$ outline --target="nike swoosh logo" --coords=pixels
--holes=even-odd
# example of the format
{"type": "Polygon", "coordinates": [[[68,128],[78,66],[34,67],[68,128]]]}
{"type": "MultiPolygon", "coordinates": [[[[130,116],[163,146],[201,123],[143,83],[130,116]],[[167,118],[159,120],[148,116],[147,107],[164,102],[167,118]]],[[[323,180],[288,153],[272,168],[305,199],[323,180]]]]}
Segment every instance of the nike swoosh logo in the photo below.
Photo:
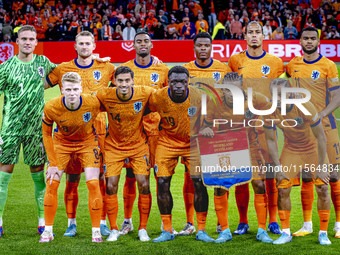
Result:
{"type": "Polygon", "coordinates": [[[60,123],[62,123],[68,120],[63,120],[65,121],[60,121],[60,123]]]}
{"type": "Polygon", "coordinates": [[[340,159],[340,157],[336,157],[336,160],[340,159]]]}
{"type": "Polygon", "coordinates": [[[192,79],[190,78],[195,78],[197,76],[192,76],[188,78],[192,79]]]}
{"type": "Polygon", "coordinates": [[[243,67],[239,67],[238,70],[245,68],[243,67]]]}
{"type": "Polygon", "coordinates": [[[163,113],[169,113],[169,111],[167,112],[163,111],[163,113]]]}
{"type": "Polygon", "coordinates": [[[116,107],[111,107],[109,106],[110,109],[114,109],[116,107]]]}
{"type": "Polygon", "coordinates": [[[294,72],[299,72],[299,69],[298,71],[294,70],[294,72]]]}
{"type": "Polygon", "coordinates": [[[100,162],[98,162],[98,161],[94,161],[95,164],[100,162]]]}

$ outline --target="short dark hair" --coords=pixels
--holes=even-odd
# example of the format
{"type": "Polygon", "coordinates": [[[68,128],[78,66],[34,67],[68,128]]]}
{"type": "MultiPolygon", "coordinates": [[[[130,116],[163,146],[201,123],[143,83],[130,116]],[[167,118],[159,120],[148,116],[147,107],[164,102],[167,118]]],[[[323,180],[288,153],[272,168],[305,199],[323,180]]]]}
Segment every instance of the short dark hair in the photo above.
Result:
{"type": "Polygon", "coordinates": [[[223,82],[232,82],[241,81],[242,85],[243,83],[243,75],[240,75],[236,72],[230,72],[226,73],[226,74],[223,79],[223,82]]]}
{"type": "Polygon", "coordinates": [[[249,26],[253,24],[258,24],[256,25],[260,26],[262,33],[263,35],[263,28],[261,24],[259,22],[255,21],[252,21],[248,23],[245,28],[245,33],[246,35],[248,30],[248,26],[249,26]]]}
{"type": "Polygon", "coordinates": [[[171,68],[168,73],[168,78],[170,78],[171,74],[174,73],[185,73],[189,78],[189,72],[185,67],[181,66],[175,66],[171,68]]]}
{"type": "Polygon", "coordinates": [[[131,75],[132,80],[134,77],[134,73],[129,67],[125,66],[121,66],[117,68],[115,72],[115,77],[116,79],[118,75],[121,74],[130,73],[131,75]]]}
{"type": "Polygon", "coordinates": [[[291,87],[289,81],[285,79],[281,78],[277,78],[277,79],[272,80],[270,84],[270,87],[275,86],[291,87]]]}
{"type": "Polygon", "coordinates": [[[197,39],[200,38],[206,38],[210,39],[211,44],[212,42],[212,38],[210,34],[206,32],[199,32],[194,38],[194,44],[195,44],[197,39]]]}
{"type": "Polygon", "coordinates": [[[301,32],[301,37],[303,33],[303,32],[308,31],[313,31],[317,33],[317,35],[319,35],[318,30],[316,28],[312,27],[308,27],[304,28],[301,32]]]}
{"type": "Polygon", "coordinates": [[[145,31],[140,31],[136,33],[134,37],[134,43],[135,41],[137,36],[140,35],[144,34],[148,36],[149,36],[151,42],[151,36],[149,35],[150,34],[145,31]]]}

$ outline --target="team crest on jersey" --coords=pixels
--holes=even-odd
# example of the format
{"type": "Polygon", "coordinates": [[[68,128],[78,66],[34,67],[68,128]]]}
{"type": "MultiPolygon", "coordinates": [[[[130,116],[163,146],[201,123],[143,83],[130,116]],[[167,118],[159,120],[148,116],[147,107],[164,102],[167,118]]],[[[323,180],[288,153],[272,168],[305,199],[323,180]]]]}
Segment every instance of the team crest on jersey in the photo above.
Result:
{"type": "Polygon", "coordinates": [[[320,77],[320,73],[321,75],[320,71],[316,70],[313,70],[311,76],[311,78],[315,81],[319,79],[320,77]]]}
{"type": "Polygon", "coordinates": [[[304,123],[303,118],[299,117],[295,117],[294,119],[296,122],[298,126],[299,124],[299,126],[303,124],[304,123]]]}
{"type": "Polygon", "coordinates": [[[142,109],[142,102],[140,101],[138,101],[134,103],[134,109],[137,113],[138,112],[142,109]]]}
{"type": "Polygon", "coordinates": [[[159,74],[157,73],[151,73],[150,78],[150,80],[154,83],[158,82],[159,80],[159,74]]]}
{"type": "Polygon", "coordinates": [[[261,71],[264,75],[268,75],[270,72],[270,67],[267,65],[262,65],[261,70],[261,71]]]}
{"type": "Polygon", "coordinates": [[[245,117],[249,119],[253,118],[254,114],[255,113],[253,113],[249,110],[248,109],[245,113],[245,117]]]}
{"type": "Polygon", "coordinates": [[[194,116],[197,112],[197,107],[193,106],[191,107],[189,107],[188,110],[188,114],[190,117],[194,116]]]}
{"type": "Polygon", "coordinates": [[[217,82],[219,82],[221,79],[221,73],[219,72],[213,72],[213,80],[217,82]]]}
{"type": "Polygon", "coordinates": [[[44,69],[43,67],[38,67],[38,69],[37,69],[40,76],[43,77],[44,77],[45,74],[44,69]]]}
{"type": "Polygon", "coordinates": [[[86,112],[88,113],[83,114],[83,118],[84,122],[89,122],[91,119],[91,112],[86,112]]]}
{"type": "Polygon", "coordinates": [[[94,71],[93,72],[93,78],[98,81],[100,80],[102,76],[101,75],[101,71],[97,70],[96,70],[94,71]]]}

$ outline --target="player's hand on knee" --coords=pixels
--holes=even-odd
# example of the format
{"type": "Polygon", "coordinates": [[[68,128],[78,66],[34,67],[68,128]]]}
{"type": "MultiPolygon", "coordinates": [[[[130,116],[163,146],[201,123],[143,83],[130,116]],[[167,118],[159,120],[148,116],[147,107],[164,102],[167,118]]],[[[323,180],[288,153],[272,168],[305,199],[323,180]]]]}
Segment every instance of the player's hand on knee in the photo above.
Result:
{"type": "Polygon", "coordinates": [[[214,137],[214,131],[209,127],[204,128],[200,133],[202,134],[202,136],[213,138],[211,137],[214,137]]]}
{"type": "Polygon", "coordinates": [[[58,167],[48,167],[47,171],[46,172],[46,180],[50,179],[50,186],[52,183],[53,179],[60,180],[61,176],[61,171],[59,171],[58,167]]]}
{"type": "Polygon", "coordinates": [[[163,63],[160,59],[155,56],[152,56],[153,60],[152,65],[158,65],[163,63]]]}
{"type": "Polygon", "coordinates": [[[326,184],[328,184],[330,180],[330,175],[328,171],[328,169],[318,168],[316,171],[316,179],[318,179],[318,178],[324,182],[326,184]]]}
{"type": "Polygon", "coordinates": [[[276,173],[276,178],[275,176],[276,180],[276,186],[278,187],[282,181],[286,179],[288,181],[290,181],[290,177],[289,179],[286,174],[283,172],[281,171],[276,173]]]}
{"type": "Polygon", "coordinates": [[[108,62],[112,59],[109,57],[100,58],[99,54],[92,54],[92,59],[95,60],[99,61],[100,62],[108,62]]]}

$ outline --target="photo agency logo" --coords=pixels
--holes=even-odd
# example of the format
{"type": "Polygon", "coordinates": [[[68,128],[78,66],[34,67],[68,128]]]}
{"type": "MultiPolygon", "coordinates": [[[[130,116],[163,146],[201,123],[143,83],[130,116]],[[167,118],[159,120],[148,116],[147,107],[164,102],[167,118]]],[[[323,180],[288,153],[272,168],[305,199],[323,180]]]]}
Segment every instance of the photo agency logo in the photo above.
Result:
{"type": "MultiPolygon", "coordinates": [[[[261,110],[255,109],[252,96],[247,96],[247,104],[249,110],[245,111],[245,95],[243,90],[235,85],[221,84],[215,84],[214,90],[214,94],[217,95],[219,101],[222,105],[221,99],[215,89],[228,89],[232,94],[233,100],[232,105],[233,111],[233,115],[245,115],[246,119],[241,122],[234,122],[230,119],[214,119],[213,125],[214,127],[221,124],[229,124],[231,127],[236,126],[243,125],[243,127],[260,127],[264,126],[264,122],[261,118],[251,119],[254,115],[261,116],[267,116],[275,112],[278,106],[282,114],[284,117],[287,113],[287,106],[291,108],[294,104],[304,115],[311,115],[311,113],[302,105],[311,99],[311,93],[307,89],[301,88],[284,87],[280,89],[280,101],[279,99],[277,86],[272,88],[272,105],[270,109],[266,110],[261,110]],[[300,95],[294,98],[289,97],[290,94],[300,95]],[[300,96],[304,93],[304,97],[300,96]]],[[[300,124],[296,118],[294,119],[286,119],[281,122],[283,127],[294,127],[300,124]]],[[[207,95],[202,93],[201,114],[203,115],[207,115],[207,95]]],[[[267,119],[263,119],[266,121],[270,121],[273,128],[275,126],[274,122],[279,120],[267,119]]],[[[247,88],[247,95],[252,95],[253,91],[253,88],[247,88]]],[[[212,98],[215,103],[216,105],[216,100],[212,98]]],[[[207,94],[212,97],[211,93],[207,94]]]]}

